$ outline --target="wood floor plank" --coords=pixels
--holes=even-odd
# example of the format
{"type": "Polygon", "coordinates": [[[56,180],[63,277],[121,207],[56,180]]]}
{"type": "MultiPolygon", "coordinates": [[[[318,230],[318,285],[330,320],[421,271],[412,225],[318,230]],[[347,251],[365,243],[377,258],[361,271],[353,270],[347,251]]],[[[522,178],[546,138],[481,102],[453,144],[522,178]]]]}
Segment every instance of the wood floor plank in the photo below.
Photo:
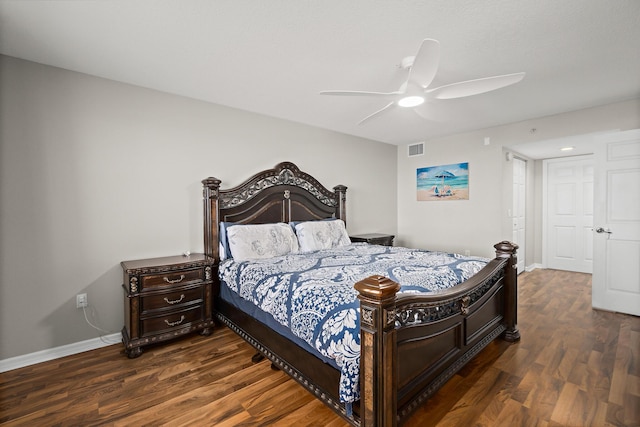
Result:
{"type": "Polygon", "coordinates": [[[303,426],[326,427],[334,426],[335,427],[341,427],[346,424],[343,420],[335,418],[335,414],[330,410],[320,401],[314,398],[308,403],[296,410],[289,413],[275,423],[273,425],[282,426],[303,426]]]}
{"type": "Polygon", "coordinates": [[[629,347],[631,351],[631,363],[629,364],[628,373],[636,377],[640,377],[640,331],[634,331],[631,322],[624,322],[630,324],[629,341],[629,347]]]}
{"type": "Polygon", "coordinates": [[[534,380],[533,387],[523,405],[524,406],[533,410],[537,413],[537,417],[546,420],[551,420],[553,411],[558,403],[559,395],[563,385],[561,380],[543,373],[542,371],[534,380]]]}
{"type": "Polygon", "coordinates": [[[531,414],[531,411],[527,408],[523,406],[519,402],[509,399],[504,402],[502,410],[494,419],[485,420],[481,418],[478,423],[480,425],[489,427],[498,426],[519,426],[523,427],[540,425],[540,420],[531,414]]]}
{"type": "Polygon", "coordinates": [[[475,419],[487,409],[498,397],[498,393],[502,390],[509,375],[503,371],[491,367],[458,402],[447,414],[447,418],[455,423],[455,425],[471,425],[475,419]]]}
{"type": "Polygon", "coordinates": [[[627,378],[629,378],[629,371],[632,358],[632,353],[630,347],[630,334],[631,332],[629,326],[623,323],[620,328],[613,372],[609,397],[608,396],[609,401],[619,405],[623,405],[625,399],[627,378]]]}
{"type": "Polygon", "coordinates": [[[624,408],[610,402],[607,406],[607,410],[606,421],[608,425],[613,426],[626,426],[630,425],[635,427],[638,423],[629,424],[625,423],[625,419],[624,408]]]}
{"type": "MultiPolygon", "coordinates": [[[[347,426],[346,422],[285,374],[271,369],[268,360],[253,364],[250,358],[256,351],[226,327],[216,327],[212,336],[204,337],[196,334],[147,348],[138,359],[128,359],[119,344],[7,372],[0,374],[0,426],[6,426],[235,426],[347,426]]],[[[519,275],[519,327],[522,341],[512,344],[499,340],[492,343],[466,365],[407,420],[406,426],[538,426],[545,427],[588,426],[640,426],[640,317],[591,309],[591,275],[549,270],[535,270],[519,275]]]]}
{"type": "Polygon", "coordinates": [[[624,422],[628,425],[632,425],[636,422],[636,425],[640,425],[640,397],[635,395],[629,394],[625,395],[624,411],[625,409],[624,418],[624,422]]]}
{"type": "Polygon", "coordinates": [[[592,351],[587,364],[587,370],[588,374],[584,390],[596,395],[599,400],[604,401],[608,401],[609,391],[610,393],[611,378],[606,367],[606,363],[603,359],[603,353],[596,351],[592,351]]]}
{"type": "Polygon", "coordinates": [[[640,377],[635,376],[633,375],[629,375],[627,385],[628,385],[627,392],[628,393],[634,396],[640,396],[640,377]]]}
{"type": "Polygon", "coordinates": [[[553,413],[551,415],[551,420],[563,425],[570,425],[569,420],[572,414],[573,405],[576,400],[579,390],[579,388],[573,384],[569,383],[564,383],[564,384],[556,402],[553,413]]]}

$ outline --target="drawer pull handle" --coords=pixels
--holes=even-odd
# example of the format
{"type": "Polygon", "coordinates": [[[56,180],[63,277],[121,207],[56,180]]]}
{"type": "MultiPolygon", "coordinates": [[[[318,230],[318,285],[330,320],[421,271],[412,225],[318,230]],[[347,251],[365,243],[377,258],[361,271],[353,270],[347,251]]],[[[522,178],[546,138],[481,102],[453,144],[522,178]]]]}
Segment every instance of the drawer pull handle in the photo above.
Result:
{"type": "Polygon", "coordinates": [[[166,277],[163,278],[165,282],[170,283],[168,284],[173,284],[181,282],[185,277],[185,275],[183,274],[181,274],[179,279],[171,280],[166,277]]]}
{"type": "Polygon", "coordinates": [[[164,320],[167,325],[170,326],[176,326],[180,324],[185,320],[185,316],[183,315],[182,314],[180,320],[174,322],[170,322],[166,319],[164,320]]]}
{"type": "Polygon", "coordinates": [[[181,294],[180,298],[176,300],[170,300],[166,297],[164,298],[165,302],[172,305],[175,304],[182,302],[185,297],[185,295],[183,294],[181,294]]]}

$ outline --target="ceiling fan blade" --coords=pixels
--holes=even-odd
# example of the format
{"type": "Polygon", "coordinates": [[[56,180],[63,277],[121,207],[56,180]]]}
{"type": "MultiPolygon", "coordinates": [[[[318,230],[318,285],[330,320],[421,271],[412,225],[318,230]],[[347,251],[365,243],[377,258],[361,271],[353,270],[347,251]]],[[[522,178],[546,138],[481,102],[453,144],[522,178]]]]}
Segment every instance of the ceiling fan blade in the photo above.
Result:
{"type": "Polygon", "coordinates": [[[475,95],[491,91],[514,84],[520,81],[525,77],[525,72],[510,74],[471,80],[450,84],[426,91],[431,96],[438,99],[451,99],[475,95]]]}
{"type": "Polygon", "coordinates": [[[378,110],[362,119],[358,124],[359,125],[361,125],[370,119],[386,110],[395,104],[395,102],[390,102],[390,103],[386,105],[386,106],[379,110],[378,110]]]}
{"type": "Polygon", "coordinates": [[[395,92],[382,92],[360,91],[346,91],[330,90],[328,91],[321,91],[320,94],[323,95],[351,96],[379,97],[394,97],[403,93],[397,91],[395,92]]]}
{"type": "Polygon", "coordinates": [[[434,108],[433,104],[429,104],[426,103],[412,109],[417,115],[423,119],[434,123],[438,123],[445,122],[445,115],[440,108],[434,108]]]}
{"type": "Polygon", "coordinates": [[[440,44],[437,40],[431,39],[424,39],[421,45],[410,69],[407,82],[426,88],[430,85],[434,78],[438,69],[440,54],[440,44]]]}

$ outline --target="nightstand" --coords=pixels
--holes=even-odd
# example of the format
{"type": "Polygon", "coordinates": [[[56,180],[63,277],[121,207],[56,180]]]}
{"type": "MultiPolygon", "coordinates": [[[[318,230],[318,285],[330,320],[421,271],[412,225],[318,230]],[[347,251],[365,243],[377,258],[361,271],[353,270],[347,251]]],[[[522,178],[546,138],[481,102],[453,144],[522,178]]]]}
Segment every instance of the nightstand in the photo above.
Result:
{"type": "Polygon", "coordinates": [[[393,240],[395,236],[386,234],[376,233],[371,233],[367,234],[364,234],[349,236],[352,242],[365,242],[371,244],[389,246],[393,246],[393,240]]]}
{"type": "Polygon", "coordinates": [[[123,277],[125,324],[122,330],[122,338],[127,356],[131,359],[142,355],[142,346],[171,339],[198,330],[204,335],[209,335],[213,326],[212,299],[212,279],[215,272],[214,260],[202,254],[192,254],[188,256],[176,256],[128,261],[121,262],[123,277]]]}

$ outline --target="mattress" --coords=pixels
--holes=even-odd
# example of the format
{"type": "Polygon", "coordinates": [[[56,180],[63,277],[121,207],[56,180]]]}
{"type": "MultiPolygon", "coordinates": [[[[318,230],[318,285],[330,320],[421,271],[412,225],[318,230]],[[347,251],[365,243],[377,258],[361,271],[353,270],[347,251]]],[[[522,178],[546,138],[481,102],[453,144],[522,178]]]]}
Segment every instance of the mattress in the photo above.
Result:
{"type": "Polygon", "coordinates": [[[340,371],[341,377],[339,389],[340,400],[348,404],[359,399],[359,376],[360,336],[358,292],[353,287],[356,282],[372,275],[383,275],[401,284],[400,293],[429,293],[449,288],[463,282],[483,268],[490,260],[483,258],[405,248],[354,243],[329,249],[238,262],[228,258],[220,263],[221,298],[264,323],[340,371]]]}

